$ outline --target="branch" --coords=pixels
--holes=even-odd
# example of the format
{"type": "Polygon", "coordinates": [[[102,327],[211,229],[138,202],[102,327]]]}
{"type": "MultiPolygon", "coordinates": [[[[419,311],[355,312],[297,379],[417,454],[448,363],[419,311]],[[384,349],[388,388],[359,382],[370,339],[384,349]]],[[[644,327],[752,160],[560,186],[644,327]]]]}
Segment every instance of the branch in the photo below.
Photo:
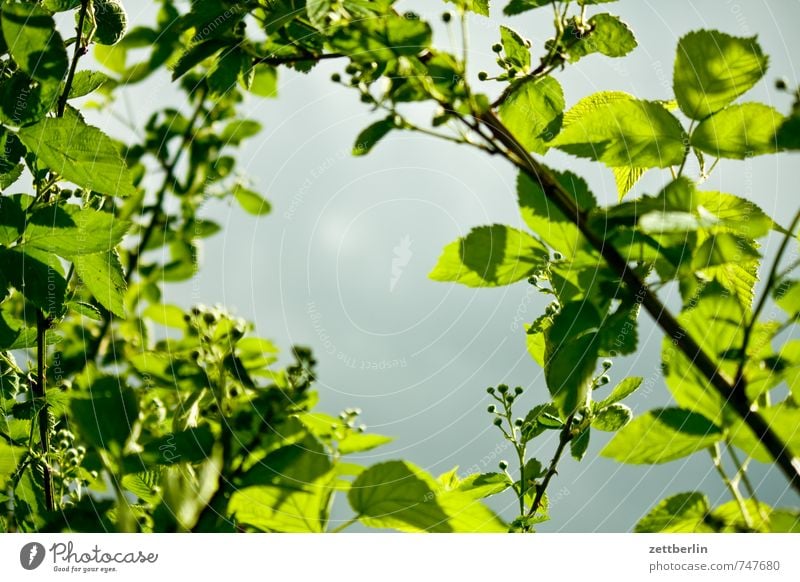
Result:
{"type": "Polygon", "coordinates": [[[783,441],[757,412],[753,410],[742,385],[735,385],[720,372],[714,362],[668,310],[648,286],[639,278],[619,252],[602,237],[597,235],[588,225],[584,211],[577,207],[570,195],[558,181],[551,171],[534,159],[531,155],[511,134],[490,109],[479,115],[479,120],[490,130],[496,141],[509,150],[508,159],[539,184],[547,197],[578,229],[587,240],[601,255],[611,269],[615,272],[676,346],[706,378],[713,387],[735,410],[769,452],[796,491],[800,493],[800,460],[794,459],[783,441]]]}
{"type": "Polygon", "coordinates": [[[537,487],[536,495],[527,514],[530,517],[534,516],[542,504],[546,490],[551,480],[557,473],[558,464],[568,443],[573,439],[573,422],[575,415],[574,413],[566,419],[565,425],[561,431],[559,437],[559,444],[542,481],[537,487]]]}
{"type": "Polygon", "coordinates": [[[343,58],[347,55],[336,53],[327,53],[321,55],[305,54],[282,57],[276,56],[271,56],[256,58],[253,61],[253,65],[264,64],[275,66],[304,62],[318,62],[316,61],[343,58]]]}
{"type": "Polygon", "coordinates": [[[65,82],[64,89],[58,101],[57,110],[57,117],[63,117],[76,72],[79,59],[85,54],[86,48],[82,42],[82,32],[88,9],[90,0],[82,0],[81,7],[79,13],[78,22],[76,26],[76,38],[72,61],[65,82]]]}
{"type": "Polygon", "coordinates": [[[37,333],[36,337],[37,351],[37,371],[31,386],[34,399],[34,407],[39,406],[38,415],[38,424],[43,460],[43,474],[44,480],[43,485],[46,507],[49,512],[54,511],[55,507],[53,492],[53,482],[49,459],[50,451],[50,441],[49,437],[50,425],[50,419],[49,410],[46,398],[46,376],[45,372],[46,340],[46,332],[49,326],[49,322],[44,316],[41,309],[37,309],[36,313],[37,319],[37,333]]]}

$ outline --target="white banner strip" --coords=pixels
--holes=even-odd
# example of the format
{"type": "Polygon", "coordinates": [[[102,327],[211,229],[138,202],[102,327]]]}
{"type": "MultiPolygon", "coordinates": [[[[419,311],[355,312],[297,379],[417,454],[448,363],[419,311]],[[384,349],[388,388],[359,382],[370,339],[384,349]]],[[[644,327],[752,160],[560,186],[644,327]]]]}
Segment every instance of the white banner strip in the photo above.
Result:
{"type": "Polygon", "coordinates": [[[344,534],[340,535],[232,534],[89,534],[71,535],[49,534],[7,534],[0,537],[0,569],[3,581],[50,580],[168,581],[183,582],[193,575],[200,582],[218,577],[227,580],[351,582],[358,579],[395,582],[462,579],[468,581],[512,579],[534,581],[551,577],[568,581],[580,579],[626,581],[749,580],[760,582],[800,580],[800,537],[792,534],[667,535],[597,534],[474,535],[344,534]]]}

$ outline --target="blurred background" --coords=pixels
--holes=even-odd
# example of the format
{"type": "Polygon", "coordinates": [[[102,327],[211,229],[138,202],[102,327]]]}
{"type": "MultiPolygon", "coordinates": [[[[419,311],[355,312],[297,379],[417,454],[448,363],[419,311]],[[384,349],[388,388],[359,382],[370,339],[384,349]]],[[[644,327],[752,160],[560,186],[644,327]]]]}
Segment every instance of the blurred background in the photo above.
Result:
{"type": "MultiPolygon", "coordinates": [[[[344,63],[321,64],[307,75],[281,69],[277,99],[248,98],[242,111],[264,125],[264,131],[246,147],[238,165],[273,205],[272,214],[257,220],[233,205],[214,202],[204,212],[223,226],[222,232],[204,243],[201,271],[191,282],[166,288],[165,302],[183,305],[220,303],[255,323],[259,335],[274,339],[286,354],[293,343],[313,347],[319,362],[320,409],[335,414],[345,407],[360,407],[369,430],[395,437],[393,444],[363,456],[370,462],[404,457],[436,475],[459,465],[461,473],[494,471],[512,452],[491,424],[485,387],[502,383],[526,387],[518,414],[548,398],[542,371],[526,353],[523,325],[540,315],[549,300],[524,282],[507,288],[476,290],[427,279],[443,247],[479,224],[503,223],[524,228],[516,207],[515,173],[511,166],[477,151],[408,132],[393,132],[368,156],[354,159],[349,153],[360,130],[379,118],[350,91],[328,80],[344,63]]],[[[676,41],[687,31],[710,27],[738,36],[756,36],[771,60],[766,78],[743,99],[764,101],[786,114],[792,99],[774,89],[774,80],[785,76],[793,87],[800,79],[792,57],[800,53],[800,0],[692,0],[625,0],[591,9],[619,14],[634,30],[641,46],[621,61],[593,55],[555,75],[564,87],[568,108],[582,97],[604,89],[623,90],[646,99],[670,99],[676,41]]],[[[564,460],[550,491],[552,520],[539,531],[629,532],[639,518],[664,496],[697,489],[708,493],[713,504],[729,500],[706,454],[661,466],[624,466],[596,456],[610,435],[595,431],[585,461],[564,460]]],[[[780,222],[800,204],[797,187],[800,171],[797,156],[772,155],[741,162],[721,161],[704,188],[734,193],[755,201],[780,222]]],[[[470,17],[470,72],[475,88],[496,96],[501,85],[476,81],[478,71],[497,72],[491,45],[499,40],[498,25],[503,22],[533,42],[534,60],[552,29],[551,12],[545,8],[512,18],[501,17],[504,1],[493,0],[493,18],[470,17]]],[[[186,111],[165,74],[126,89],[118,107],[88,119],[123,139],[146,122],[150,112],[169,103],[186,111]]],[[[637,413],[671,401],[659,371],[661,335],[646,314],[640,317],[640,353],[617,362],[611,370],[612,384],[630,374],[645,377],[644,385],[629,403],[637,413]]],[[[551,151],[545,159],[554,168],[568,168],[585,177],[601,203],[617,200],[611,170],[551,151]]],[[[798,500],[779,473],[756,465],[751,472],[763,502],[797,506],[798,500]]],[[[437,0],[399,0],[398,10],[414,10],[436,25],[436,45],[453,48],[456,41],[441,22],[440,13],[454,7],[437,0]]],[[[133,25],[152,22],[156,6],[142,2],[126,2],[133,25]]],[[[631,195],[656,192],[669,180],[669,173],[649,172],[631,195]]],[[[508,519],[515,517],[513,494],[490,498],[490,504],[508,519]]],[[[542,440],[532,453],[545,464],[553,454],[554,441],[542,440]]],[[[779,241],[769,238],[762,250],[770,257],[779,241]]]]}

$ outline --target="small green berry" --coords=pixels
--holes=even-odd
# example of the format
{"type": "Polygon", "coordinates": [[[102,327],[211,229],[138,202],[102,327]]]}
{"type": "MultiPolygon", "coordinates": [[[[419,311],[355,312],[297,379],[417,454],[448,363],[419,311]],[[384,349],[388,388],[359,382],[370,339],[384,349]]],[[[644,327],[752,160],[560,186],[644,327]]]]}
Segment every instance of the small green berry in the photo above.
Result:
{"type": "Polygon", "coordinates": [[[493,405],[489,405],[491,406],[488,406],[487,411],[489,413],[495,413],[496,409],[497,408],[493,405]]]}
{"type": "Polygon", "coordinates": [[[442,20],[444,23],[448,23],[452,20],[452,16],[450,12],[444,12],[441,16],[442,20]]]}
{"type": "Polygon", "coordinates": [[[508,70],[508,77],[511,78],[515,78],[517,75],[517,70],[513,68],[512,68],[508,70]]]}
{"type": "Polygon", "coordinates": [[[500,418],[495,418],[493,422],[494,425],[498,427],[502,426],[502,419],[500,418]]]}
{"type": "Polygon", "coordinates": [[[605,385],[609,383],[610,383],[610,378],[608,375],[604,374],[599,379],[598,383],[601,385],[605,385]]]}
{"type": "Polygon", "coordinates": [[[517,428],[521,428],[524,424],[524,419],[521,418],[517,418],[514,423],[517,428]]]}
{"type": "Polygon", "coordinates": [[[602,363],[603,368],[607,370],[613,366],[613,361],[609,359],[605,359],[602,363]]]}
{"type": "Polygon", "coordinates": [[[516,388],[515,386],[514,393],[517,395],[519,395],[523,393],[523,389],[521,386],[517,386],[516,388]]]}
{"type": "Polygon", "coordinates": [[[503,471],[507,470],[508,466],[508,465],[507,461],[503,460],[501,460],[498,465],[499,465],[499,468],[503,471]]]}
{"type": "Polygon", "coordinates": [[[564,258],[562,254],[560,252],[556,251],[553,254],[553,260],[555,261],[559,261],[563,259],[564,258]]]}
{"type": "Polygon", "coordinates": [[[339,73],[335,73],[331,75],[331,81],[335,83],[340,83],[341,81],[341,76],[339,73]]]}
{"type": "Polygon", "coordinates": [[[503,384],[500,384],[497,389],[500,394],[505,394],[508,392],[509,388],[507,385],[503,384]]]}
{"type": "Polygon", "coordinates": [[[488,73],[485,71],[480,71],[478,74],[478,79],[481,81],[486,81],[488,78],[488,73]]]}
{"type": "Polygon", "coordinates": [[[495,388],[493,387],[489,387],[486,389],[487,393],[491,395],[495,393],[495,388]]]}
{"type": "Polygon", "coordinates": [[[775,88],[780,91],[785,91],[788,87],[788,83],[786,79],[784,78],[780,78],[776,80],[775,84],[775,88]]]}
{"type": "Polygon", "coordinates": [[[501,44],[497,43],[492,46],[492,51],[496,53],[500,53],[501,52],[503,48],[501,44]]]}
{"type": "Polygon", "coordinates": [[[507,394],[505,397],[506,402],[509,404],[513,403],[515,398],[513,394],[507,394]]]}

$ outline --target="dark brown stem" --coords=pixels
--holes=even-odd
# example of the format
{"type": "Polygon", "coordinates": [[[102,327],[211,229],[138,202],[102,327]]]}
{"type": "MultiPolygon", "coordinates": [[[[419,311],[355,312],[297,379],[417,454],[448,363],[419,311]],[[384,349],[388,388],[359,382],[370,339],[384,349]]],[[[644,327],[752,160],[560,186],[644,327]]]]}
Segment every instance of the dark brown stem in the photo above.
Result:
{"type": "Polygon", "coordinates": [[[557,474],[558,465],[567,445],[574,438],[573,429],[574,413],[567,418],[559,436],[559,443],[545,475],[541,482],[537,486],[536,494],[528,512],[528,517],[533,517],[541,506],[548,486],[553,477],[557,474]]]}
{"type": "Polygon", "coordinates": [[[716,364],[666,308],[661,301],[636,274],[617,250],[589,227],[584,211],[577,206],[572,198],[555,177],[552,172],[533,158],[491,111],[480,114],[479,120],[491,131],[494,138],[508,150],[510,160],[522,171],[539,184],[547,197],[578,229],[587,240],[600,254],[629,290],[678,348],[706,378],[710,384],[739,415],[769,452],[796,491],[800,494],[800,461],[795,460],[783,441],[757,412],[752,410],[743,385],[735,385],[721,373],[716,364]]]}
{"type": "Polygon", "coordinates": [[[76,28],[76,38],[72,61],[65,82],[64,90],[59,98],[57,108],[57,117],[63,117],[76,72],[79,59],[87,48],[83,46],[82,37],[82,32],[90,0],[82,0],[78,21],[76,28]]]}
{"type": "Polygon", "coordinates": [[[50,466],[50,419],[49,410],[46,398],[46,375],[45,371],[46,361],[46,333],[50,324],[40,308],[36,310],[37,321],[37,369],[35,378],[32,384],[32,390],[34,398],[34,407],[38,407],[38,420],[41,450],[43,460],[42,464],[43,470],[43,485],[46,507],[47,511],[54,511],[55,507],[53,492],[53,481],[50,466]]]}
{"type": "Polygon", "coordinates": [[[274,56],[262,57],[254,59],[253,64],[264,64],[276,66],[291,64],[296,63],[317,61],[341,58],[344,58],[346,55],[335,53],[327,53],[320,55],[315,55],[311,54],[305,55],[297,55],[282,57],[274,56]]]}

